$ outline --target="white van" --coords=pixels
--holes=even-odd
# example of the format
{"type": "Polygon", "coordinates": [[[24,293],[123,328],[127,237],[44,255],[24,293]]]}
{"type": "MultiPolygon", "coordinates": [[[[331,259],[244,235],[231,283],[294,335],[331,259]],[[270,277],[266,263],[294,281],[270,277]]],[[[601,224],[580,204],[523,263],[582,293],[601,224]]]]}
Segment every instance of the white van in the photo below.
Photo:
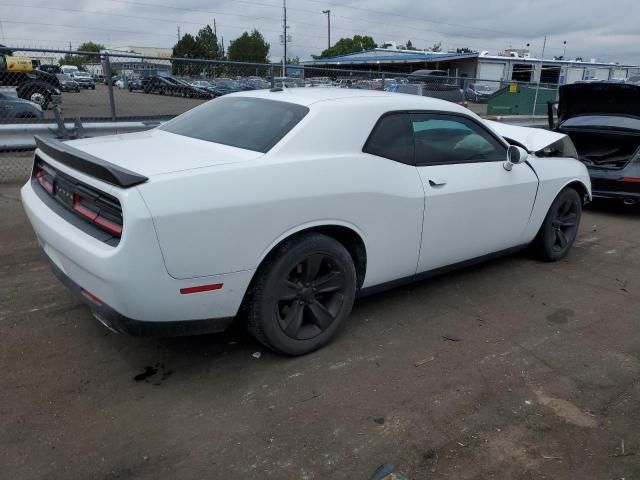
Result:
{"type": "Polygon", "coordinates": [[[61,69],[64,74],[71,75],[74,73],[78,72],[79,70],[77,66],[69,65],[61,65],[61,69]]]}

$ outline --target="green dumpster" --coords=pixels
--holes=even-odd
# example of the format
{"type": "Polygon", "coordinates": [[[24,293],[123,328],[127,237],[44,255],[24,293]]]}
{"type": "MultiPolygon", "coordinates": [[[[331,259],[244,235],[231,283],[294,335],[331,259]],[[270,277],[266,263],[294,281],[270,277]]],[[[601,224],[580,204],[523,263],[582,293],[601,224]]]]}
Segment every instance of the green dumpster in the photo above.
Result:
{"type": "Polygon", "coordinates": [[[548,101],[556,101],[557,92],[557,88],[537,87],[534,85],[523,85],[512,83],[495,92],[488,100],[487,115],[546,115],[548,101]],[[535,114],[532,110],[536,95],[536,88],[538,92],[535,114]]]}

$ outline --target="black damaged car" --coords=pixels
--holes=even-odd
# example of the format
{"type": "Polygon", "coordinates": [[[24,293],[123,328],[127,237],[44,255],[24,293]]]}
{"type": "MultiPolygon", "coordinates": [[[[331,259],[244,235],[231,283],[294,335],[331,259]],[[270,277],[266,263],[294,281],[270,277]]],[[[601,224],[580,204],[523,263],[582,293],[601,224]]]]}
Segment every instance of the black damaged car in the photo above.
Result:
{"type": "Polygon", "coordinates": [[[640,84],[600,83],[579,83],[561,86],[559,90],[559,97],[557,113],[557,124],[553,120],[553,109],[550,103],[548,112],[550,128],[570,137],[575,146],[580,160],[587,166],[591,179],[594,197],[622,199],[627,204],[640,203],[640,84]]]}

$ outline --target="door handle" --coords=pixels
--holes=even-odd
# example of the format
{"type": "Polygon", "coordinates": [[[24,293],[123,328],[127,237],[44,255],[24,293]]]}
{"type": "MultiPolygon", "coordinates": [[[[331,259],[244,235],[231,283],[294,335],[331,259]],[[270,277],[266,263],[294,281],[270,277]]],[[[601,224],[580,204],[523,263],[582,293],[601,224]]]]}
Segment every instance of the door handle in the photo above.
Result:
{"type": "Polygon", "coordinates": [[[429,181],[428,181],[430,186],[435,188],[442,187],[446,185],[446,182],[441,182],[437,180],[429,179],[429,181]]]}

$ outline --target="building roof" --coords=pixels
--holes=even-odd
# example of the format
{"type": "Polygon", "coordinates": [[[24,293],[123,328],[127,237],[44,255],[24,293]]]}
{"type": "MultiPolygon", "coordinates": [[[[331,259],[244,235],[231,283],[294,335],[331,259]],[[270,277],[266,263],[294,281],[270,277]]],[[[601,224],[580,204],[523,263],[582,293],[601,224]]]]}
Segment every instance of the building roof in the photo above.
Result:
{"type": "Polygon", "coordinates": [[[546,64],[571,65],[586,67],[593,67],[638,68],[638,65],[626,64],[621,64],[610,62],[582,61],[576,60],[571,60],[543,59],[531,57],[517,57],[493,55],[480,55],[479,59],[483,61],[487,60],[492,61],[501,62],[508,61],[520,63],[540,63],[541,61],[546,64]]]}
{"type": "Polygon", "coordinates": [[[455,60],[471,58],[477,58],[479,53],[459,53],[437,52],[431,52],[412,50],[402,50],[392,49],[376,48],[373,49],[336,56],[301,62],[304,65],[366,64],[377,63],[418,63],[455,60]]]}

